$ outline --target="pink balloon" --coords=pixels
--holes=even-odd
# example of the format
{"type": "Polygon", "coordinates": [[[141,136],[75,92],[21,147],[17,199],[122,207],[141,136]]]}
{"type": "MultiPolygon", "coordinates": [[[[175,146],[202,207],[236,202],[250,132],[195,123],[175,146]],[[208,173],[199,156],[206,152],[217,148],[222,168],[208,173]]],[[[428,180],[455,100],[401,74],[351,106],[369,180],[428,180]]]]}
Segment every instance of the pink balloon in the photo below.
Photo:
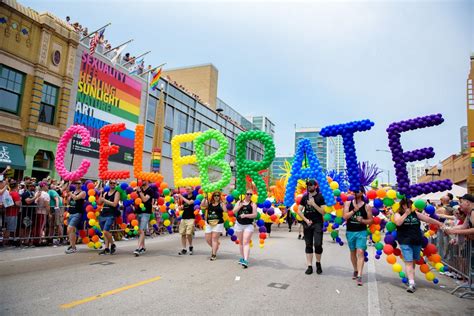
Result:
{"type": "Polygon", "coordinates": [[[79,168],[74,172],[70,172],[65,168],[64,163],[65,152],[66,152],[68,142],[72,139],[75,134],[79,134],[81,137],[81,144],[84,146],[90,146],[90,134],[88,130],[84,127],[79,125],[72,125],[65,131],[60,140],[57,146],[57,149],[55,162],[55,166],[60,176],[65,180],[69,181],[80,180],[87,172],[91,164],[89,160],[83,159],[81,163],[79,168]]]}

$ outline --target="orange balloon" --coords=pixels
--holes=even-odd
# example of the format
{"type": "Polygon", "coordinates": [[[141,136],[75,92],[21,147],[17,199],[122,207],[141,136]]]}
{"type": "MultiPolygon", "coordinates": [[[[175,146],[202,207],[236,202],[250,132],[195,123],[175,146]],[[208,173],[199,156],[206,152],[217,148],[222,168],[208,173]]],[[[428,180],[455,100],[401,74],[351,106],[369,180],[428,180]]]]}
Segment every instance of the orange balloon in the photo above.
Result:
{"type": "Polygon", "coordinates": [[[95,196],[95,192],[96,193],[94,189],[90,189],[89,191],[88,189],[88,195],[91,196],[95,196]]]}
{"type": "Polygon", "coordinates": [[[140,205],[142,202],[141,198],[136,198],[134,202],[136,206],[137,205],[140,205]]]}
{"type": "Polygon", "coordinates": [[[138,226],[138,220],[135,219],[131,221],[131,224],[133,227],[138,226]]]}
{"type": "Polygon", "coordinates": [[[95,236],[91,236],[93,237],[91,238],[93,242],[98,242],[99,240],[99,236],[97,235],[93,235],[95,236]]]}
{"type": "Polygon", "coordinates": [[[88,237],[84,237],[83,239],[82,237],[82,243],[87,244],[88,244],[90,240],[89,239],[88,237]]]}
{"type": "Polygon", "coordinates": [[[386,195],[386,191],[382,189],[378,189],[380,190],[377,190],[377,197],[383,199],[386,195]]]}
{"type": "Polygon", "coordinates": [[[91,211],[87,213],[87,218],[90,219],[96,219],[95,213],[91,211]]]}
{"type": "Polygon", "coordinates": [[[426,273],[430,271],[430,269],[428,265],[427,264],[424,264],[420,265],[420,270],[421,272],[426,274],[426,273]]]}
{"type": "Polygon", "coordinates": [[[431,255],[429,258],[430,261],[436,263],[440,263],[442,258],[441,257],[440,255],[436,253],[436,254],[431,255]]]}
{"type": "Polygon", "coordinates": [[[168,184],[166,182],[162,182],[160,185],[160,188],[163,189],[168,188],[168,184]]]}
{"type": "Polygon", "coordinates": [[[388,255],[386,259],[388,263],[393,265],[394,264],[395,264],[397,260],[395,255],[393,254],[389,254],[391,255],[388,255]]]}
{"type": "Polygon", "coordinates": [[[136,187],[137,183],[136,181],[132,181],[131,180],[130,185],[132,188],[136,187]]]}

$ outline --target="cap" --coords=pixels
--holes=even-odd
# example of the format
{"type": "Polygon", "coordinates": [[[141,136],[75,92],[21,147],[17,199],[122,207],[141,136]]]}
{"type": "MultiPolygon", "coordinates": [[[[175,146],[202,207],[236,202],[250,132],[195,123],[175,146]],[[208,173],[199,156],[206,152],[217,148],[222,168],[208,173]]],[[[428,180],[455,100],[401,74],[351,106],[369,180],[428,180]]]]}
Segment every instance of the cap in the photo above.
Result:
{"type": "Polygon", "coordinates": [[[311,185],[315,185],[317,184],[316,180],[312,179],[308,180],[307,179],[306,184],[307,186],[311,185]]]}
{"type": "Polygon", "coordinates": [[[472,203],[474,203],[474,196],[470,194],[465,194],[461,197],[458,198],[461,200],[467,200],[472,203]]]}

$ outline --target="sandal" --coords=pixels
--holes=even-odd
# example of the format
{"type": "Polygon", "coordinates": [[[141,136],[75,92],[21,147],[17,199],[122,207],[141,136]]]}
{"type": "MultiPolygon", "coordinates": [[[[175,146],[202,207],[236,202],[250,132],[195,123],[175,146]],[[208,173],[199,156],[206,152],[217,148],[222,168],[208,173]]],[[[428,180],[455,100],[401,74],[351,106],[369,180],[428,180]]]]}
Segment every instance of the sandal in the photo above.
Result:
{"type": "Polygon", "coordinates": [[[352,280],[356,280],[358,276],[358,271],[354,271],[353,273],[352,280]]]}

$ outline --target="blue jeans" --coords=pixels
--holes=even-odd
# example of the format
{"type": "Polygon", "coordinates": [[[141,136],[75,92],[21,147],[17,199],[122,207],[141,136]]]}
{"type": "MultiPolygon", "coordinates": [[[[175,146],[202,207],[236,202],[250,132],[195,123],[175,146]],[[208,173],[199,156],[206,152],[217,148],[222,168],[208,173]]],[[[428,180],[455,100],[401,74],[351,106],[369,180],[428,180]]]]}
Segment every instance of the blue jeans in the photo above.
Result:
{"type": "Polygon", "coordinates": [[[79,226],[82,221],[82,218],[83,214],[79,213],[75,213],[77,214],[69,214],[68,221],[68,226],[75,227],[76,229],[80,229],[80,227],[79,226]]]}
{"type": "Polygon", "coordinates": [[[138,213],[139,229],[143,231],[144,231],[148,228],[148,224],[150,220],[151,214],[144,213],[140,213],[139,215],[138,213]]]}
{"type": "Polygon", "coordinates": [[[104,216],[99,216],[99,222],[100,226],[103,231],[110,231],[110,229],[115,220],[116,219],[112,216],[108,216],[102,217],[104,216]]]}
{"type": "Polygon", "coordinates": [[[400,244],[400,248],[402,252],[403,258],[405,262],[411,262],[419,260],[420,258],[421,245],[420,245],[400,244]]]}

